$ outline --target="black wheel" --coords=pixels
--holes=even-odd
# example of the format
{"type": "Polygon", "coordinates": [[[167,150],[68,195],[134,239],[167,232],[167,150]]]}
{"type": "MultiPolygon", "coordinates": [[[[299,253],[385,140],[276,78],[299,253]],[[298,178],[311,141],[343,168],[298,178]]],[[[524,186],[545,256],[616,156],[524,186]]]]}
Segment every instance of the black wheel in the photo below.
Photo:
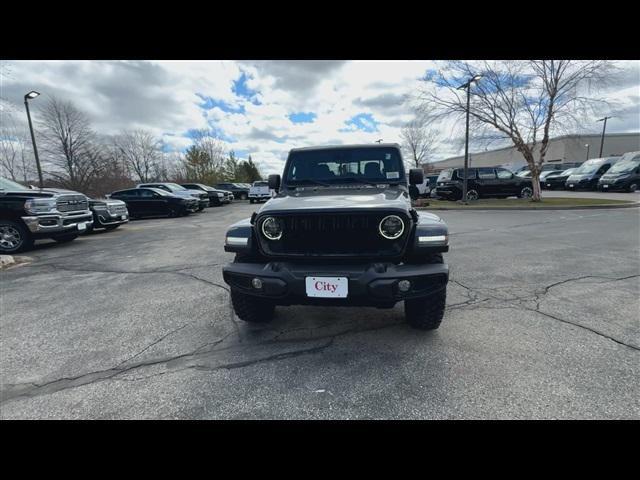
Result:
{"type": "Polygon", "coordinates": [[[105,227],[107,231],[108,230],[113,230],[119,227],[119,224],[115,224],[117,225],[109,225],[105,227]]]}
{"type": "Polygon", "coordinates": [[[269,300],[244,294],[235,289],[231,289],[231,299],[233,308],[237,316],[244,321],[254,323],[266,323],[273,319],[275,311],[275,304],[269,300]]]}
{"type": "Polygon", "coordinates": [[[530,187],[523,187],[519,193],[518,196],[520,198],[531,198],[533,194],[532,188],[530,187]]]}
{"type": "Polygon", "coordinates": [[[632,193],[636,191],[638,189],[638,185],[636,182],[632,182],[627,189],[628,191],[628,192],[632,193]]]}
{"type": "Polygon", "coordinates": [[[472,189],[467,191],[467,201],[477,201],[479,198],[479,194],[476,189],[472,189]]]}
{"type": "MultiPolygon", "coordinates": [[[[415,299],[405,300],[405,317],[407,322],[414,328],[424,330],[430,330],[437,329],[440,325],[444,315],[446,300],[446,285],[443,289],[427,297],[415,299]]],[[[430,264],[439,264],[443,263],[443,257],[441,253],[437,253],[411,259],[409,263],[430,264]]]]}
{"type": "Polygon", "coordinates": [[[250,199],[250,204],[253,204],[254,203],[254,199],[250,199]]]}
{"type": "Polygon", "coordinates": [[[52,239],[59,243],[67,243],[72,241],[76,239],[79,235],[79,234],[75,232],[73,233],[64,234],[53,236],[52,239]]]}
{"type": "Polygon", "coordinates": [[[10,254],[26,250],[32,247],[33,243],[33,239],[27,229],[21,223],[6,220],[2,220],[0,223],[0,253],[5,254],[10,254]]]}
{"type": "Polygon", "coordinates": [[[248,194],[246,193],[240,193],[239,198],[241,200],[246,200],[248,198],[248,194]]]}

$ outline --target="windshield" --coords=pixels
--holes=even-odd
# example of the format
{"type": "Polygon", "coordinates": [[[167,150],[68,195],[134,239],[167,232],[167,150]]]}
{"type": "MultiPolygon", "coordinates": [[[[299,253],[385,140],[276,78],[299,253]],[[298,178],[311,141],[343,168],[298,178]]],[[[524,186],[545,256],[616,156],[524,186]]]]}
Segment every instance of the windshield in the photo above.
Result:
{"type": "Polygon", "coordinates": [[[4,190],[8,191],[17,190],[21,191],[22,190],[29,190],[29,189],[22,185],[18,183],[2,177],[0,177],[0,190],[4,190]]]}
{"type": "Polygon", "coordinates": [[[601,161],[595,160],[590,160],[585,162],[578,168],[572,173],[578,175],[595,173],[601,165],[601,161]]]}
{"type": "Polygon", "coordinates": [[[453,169],[446,169],[441,171],[437,179],[438,182],[450,180],[452,177],[453,169]]]}
{"type": "Polygon", "coordinates": [[[253,183],[254,188],[255,187],[263,187],[268,186],[268,182],[262,181],[257,181],[253,183]]]}
{"type": "Polygon", "coordinates": [[[321,150],[295,151],[290,154],[286,175],[286,183],[293,185],[314,184],[327,185],[345,182],[380,183],[405,183],[404,170],[399,152],[394,148],[364,148],[334,148],[321,150]]]}
{"type": "Polygon", "coordinates": [[[640,160],[636,160],[632,161],[625,161],[614,164],[608,173],[613,173],[617,174],[622,173],[631,173],[635,169],[640,166],[640,160]]]}

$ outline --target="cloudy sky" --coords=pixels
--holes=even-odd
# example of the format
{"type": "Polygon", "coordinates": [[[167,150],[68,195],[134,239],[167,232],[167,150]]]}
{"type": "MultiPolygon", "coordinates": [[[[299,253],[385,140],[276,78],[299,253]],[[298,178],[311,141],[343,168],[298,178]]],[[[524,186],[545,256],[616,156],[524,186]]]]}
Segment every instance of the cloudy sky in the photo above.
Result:
{"type": "MultiPolygon", "coordinates": [[[[22,95],[31,90],[71,100],[91,117],[95,129],[100,133],[113,134],[125,129],[147,129],[163,139],[166,150],[183,150],[191,144],[190,131],[210,126],[242,159],[250,154],[265,174],[279,172],[290,148],[316,144],[367,143],[382,139],[386,142],[399,142],[401,126],[413,117],[409,102],[425,72],[436,65],[428,61],[79,61],[2,61],[0,96],[14,105],[18,119],[23,119],[22,95]]],[[[640,62],[624,62],[625,73],[606,95],[616,102],[616,118],[610,120],[607,127],[610,132],[640,131],[640,62]]],[[[439,149],[436,160],[459,153],[460,144],[449,136],[439,149]]],[[[37,116],[38,99],[33,101],[33,116],[37,116]]],[[[598,132],[602,125],[593,122],[593,133],[598,132]]]]}

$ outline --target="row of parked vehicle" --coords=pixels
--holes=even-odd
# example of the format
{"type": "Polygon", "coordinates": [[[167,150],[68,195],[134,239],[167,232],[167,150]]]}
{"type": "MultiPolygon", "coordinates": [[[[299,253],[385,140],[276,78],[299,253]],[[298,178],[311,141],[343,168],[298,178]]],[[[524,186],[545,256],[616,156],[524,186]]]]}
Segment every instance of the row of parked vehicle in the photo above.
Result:
{"type": "MultiPolygon", "coordinates": [[[[540,175],[540,187],[548,189],[616,191],[636,192],[640,186],[640,152],[628,152],[623,155],[588,160],[582,163],[545,164],[540,175]]],[[[524,169],[514,172],[502,167],[479,167],[468,168],[467,185],[467,200],[490,197],[503,198],[514,196],[522,198],[530,198],[533,192],[530,169],[524,169]]],[[[418,188],[420,196],[453,200],[461,200],[464,168],[449,168],[441,171],[439,175],[428,176],[418,188]]]]}
{"type": "Polygon", "coordinates": [[[228,190],[197,183],[180,184],[167,182],[144,183],[132,188],[113,192],[104,199],[92,199],[79,192],[53,188],[39,189],[24,186],[16,182],[0,177],[0,254],[11,254],[29,249],[37,239],[49,238],[61,243],[71,241],[80,235],[98,228],[112,230],[134,218],[153,216],[177,217],[204,210],[208,207],[219,206],[231,203],[235,198],[248,199],[250,187],[245,184],[219,184],[215,187],[230,186],[236,190],[228,190]]]}

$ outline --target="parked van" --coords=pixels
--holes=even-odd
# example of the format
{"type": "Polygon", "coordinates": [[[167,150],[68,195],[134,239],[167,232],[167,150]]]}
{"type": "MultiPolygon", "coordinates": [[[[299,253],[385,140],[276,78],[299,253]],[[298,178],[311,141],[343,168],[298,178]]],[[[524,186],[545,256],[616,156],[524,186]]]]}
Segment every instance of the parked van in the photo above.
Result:
{"type": "Polygon", "coordinates": [[[599,180],[616,162],[620,160],[620,156],[609,157],[587,160],[568,177],[565,184],[566,189],[570,190],[585,189],[594,190],[597,188],[599,180]]]}
{"type": "Polygon", "coordinates": [[[640,185],[640,151],[625,153],[616,164],[611,167],[600,179],[598,183],[598,190],[603,191],[622,190],[630,192],[635,192],[640,185]]]}

